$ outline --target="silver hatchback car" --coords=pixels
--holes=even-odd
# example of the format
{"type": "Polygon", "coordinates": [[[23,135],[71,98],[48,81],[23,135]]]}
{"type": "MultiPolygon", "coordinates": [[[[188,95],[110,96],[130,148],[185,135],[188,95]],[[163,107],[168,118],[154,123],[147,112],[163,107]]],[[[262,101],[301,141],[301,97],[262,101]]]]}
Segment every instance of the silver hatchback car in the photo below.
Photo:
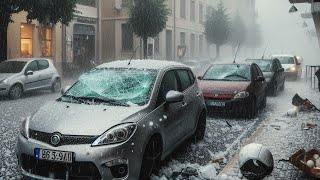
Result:
{"type": "Polygon", "coordinates": [[[51,60],[47,59],[39,58],[24,58],[22,59],[13,59],[5,61],[0,63],[0,95],[4,96],[8,96],[12,99],[17,99],[21,97],[24,92],[33,90],[44,89],[50,89],[54,92],[60,91],[61,83],[60,77],[51,60]]]}
{"type": "Polygon", "coordinates": [[[17,148],[16,152],[23,175],[28,177],[41,179],[46,178],[71,179],[87,178],[96,179],[128,179],[132,180],[148,178],[158,164],[180,144],[192,136],[196,140],[203,139],[206,126],[206,109],[203,96],[198,87],[197,81],[190,69],[184,65],[175,62],[151,60],[134,60],[130,63],[126,61],[117,61],[101,65],[82,76],[56,100],[48,103],[41,108],[31,117],[23,122],[21,133],[18,138],[17,148]]]}

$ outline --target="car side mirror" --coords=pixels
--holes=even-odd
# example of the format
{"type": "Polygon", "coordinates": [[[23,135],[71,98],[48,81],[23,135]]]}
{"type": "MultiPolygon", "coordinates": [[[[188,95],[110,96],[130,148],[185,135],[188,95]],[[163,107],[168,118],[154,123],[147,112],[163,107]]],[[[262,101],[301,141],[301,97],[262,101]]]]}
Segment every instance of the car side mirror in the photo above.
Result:
{"type": "Polygon", "coordinates": [[[26,71],[25,74],[26,76],[33,75],[33,71],[26,71]]]}
{"type": "Polygon", "coordinates": [[[170,103],[174,103],[181,102],[184,100],[184,94],[180,92],[176,91],[169,91],[166,95],[166,102],[170,104],[170,103]]]}
{"type": "Polygon", "coordinates": [[[198,76],[197,79],[199,80],[203,80],[203,77],[202,76],[198,76]]]}
{"type": "Polygon", "coordinates": [[[255,80],[255,81],[259,81],[260,82],[265,81],[265,77],[261,76],[258,76],[255,80]]]}
{"type": "Polygon", "coordinates": [[[67,86],[63,88],[62,88],[60,93],[63,95],[64,94],[69,90],[71,86],[67,86]]]}

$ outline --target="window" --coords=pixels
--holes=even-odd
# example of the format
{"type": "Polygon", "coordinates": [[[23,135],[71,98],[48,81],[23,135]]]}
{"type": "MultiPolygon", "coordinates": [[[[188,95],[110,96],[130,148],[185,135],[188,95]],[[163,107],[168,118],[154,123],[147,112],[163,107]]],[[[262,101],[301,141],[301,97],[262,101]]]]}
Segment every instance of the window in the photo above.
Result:
{"type": "Polygon", "coordinates": [[[190,9],[190,19],[191,21],[195,21],[195,1],[193,0],[191,0],[190,9]]]}
{"type": "Polygon", "coordinates": [[[190,39],[190,50],[191,56],[194,56],[195,52],[195,34],[191,34],[190,39]]]}
{"type": "Polygon", "coordinates": [[[78,3],[82,5],[96,7],[96,0],[79,0],[78,3]]]}
{"type": "Polygon", "coordinates": [[[186,45],[186,33],[184,32],[180,32],[180,45],[186,45]]]}
{"type": "Polygon", "coordinates": [[[158,36],[154,38],[154,53],[156,54],[160,54],[160,40],[159,36],[158,36]]]}
{"type": "Polygon", "coordinates": [[[169,91],[174,90],[174,91],[178,91],[178,82],[176,78],[176,76],[174,71],[168,71],[164,76],[161,85],[158,96],[157,104],[159,105],[166,101],[166,95],[169,91]]]}
{"type": "Polygon", "coordinates": [[[122,51],[132,51],[133,49],[133,32],[129,24],[122,24],[122,51]]]}
{"type": "Polygon", "coordinates": [[[186,19],[186,0],[180,0],[180,17],[186,19]]]}
{"type": "Polygon", "coordinates": [[[33,53],[33,25],[27,24],[21,24],[20,31],[21,46],[20,51],[21,57],[32,57],[33,53]]]}
{"type": "Polygon", "coordinates": [[[38,67],[37,61],[31,61],[33,62],[29,63],[26,69],[26,72],[31,71],[38,71],[39,70],[38,67]]]}
{"type": "Polygon", "coordinates": [[[195,80],[195,77],[193,73],[191,72],[193,71],[188,70],[188,72],[191,82],[191,84],[194,84],[195,80]]]}
{"type": "Polygon", "coordinates": [[[42,52],[42,56],[45,57],[51,57],[52,55],[52,28],[43,28],[42,31],[42,45],[41,43],[42,47],[41,48],[42,52]]]}
{"type": "Polygon", "coordinates": [[[203,53],[203,40],[204,42],[203,38],[204,39],[203,36],[204,35],[199,35],[199,53],[203,53]]]}
{"type": "Polygon", "coordinates": [[[202,23],[204,22],[203,15],[203,5],[201,4],[199,4],[199,22],[202,23]]]}
{"type": "Polygon", "coordinates": [[[38,60],[38,64],[39,70],[43,70],[49,68],[49,64],[47,60],[38,60]]]}
{"type": "Polygon", "coordinates": [[[178,69],[177,74],[180,80],[181,85],[180,89],[181,87],[180,91],[182,92],[189,88],[191,85],[191,83],[189,75],[187,70],[179,70],[178,69]]]}

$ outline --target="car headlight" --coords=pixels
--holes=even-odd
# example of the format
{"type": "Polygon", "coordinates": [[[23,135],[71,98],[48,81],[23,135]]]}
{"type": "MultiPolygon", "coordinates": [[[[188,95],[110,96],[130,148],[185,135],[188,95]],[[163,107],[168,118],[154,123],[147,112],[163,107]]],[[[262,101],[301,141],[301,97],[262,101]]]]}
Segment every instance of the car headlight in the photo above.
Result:
{"type": "Polygon", "coordinates": [[[8,79],[4,79],[0,81],[0,83],[8,84],[6,83],[8,83],[8,79]]]}
{"type": "Polygon", "coordinates": [[[135,131],[137,127],[135,123],[126,123],[114,127],[110,129],[104,133],[93,142],[92,145],[93,146],[107,145],[125,142],[126,141],[132,136],[135,131]]]}
{"type": "Polygon", "coordinates": [[[245,98],[249,96],[249,92],[243,91],[238,93],[234,96],[234,100],[235,99],[245,98]]]}
{"type": "Polygon", "coordinates": [[[288,70],[292,71],[296,71],[296,67],[292,67],[288,70]]]}
{"type": "Polygon", "coordinates": [[[20,131],[21,135],[28,139],[29,137],[29,118],[25,118],[27,119],[23,120],[20,131]]]}

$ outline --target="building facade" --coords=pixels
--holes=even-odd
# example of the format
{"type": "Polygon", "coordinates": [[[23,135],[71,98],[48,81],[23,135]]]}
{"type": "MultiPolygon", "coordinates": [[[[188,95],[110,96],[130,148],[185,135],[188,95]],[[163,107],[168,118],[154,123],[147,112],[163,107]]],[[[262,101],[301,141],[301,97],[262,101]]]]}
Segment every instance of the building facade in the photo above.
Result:
{"type": "MultiPolygon", "coordinates": [[[[204,25],[206,13],[214,5],[208,0],[167,0],[166,2],[171,12],[168,19],[166,27],[156,38],[149,38],[148,43],[148,55],[150,58],[171,60],[175,59],[179,59],[178,54],[178,47],[185,47],[186,53],[184,58],[187,59],[194,57],[205,56],[207,45],[204,34],[204,25]]],[[[142,43],[140,39],[134,35],[127,23],[129,18],[128,9],[129,3],[132,3],[132,0],[110,0],[106,1],[101,1],[101,57],[106,61],[117,59],[126,59],[131,57],[140,58],[142,57],[142,43]]]]}

